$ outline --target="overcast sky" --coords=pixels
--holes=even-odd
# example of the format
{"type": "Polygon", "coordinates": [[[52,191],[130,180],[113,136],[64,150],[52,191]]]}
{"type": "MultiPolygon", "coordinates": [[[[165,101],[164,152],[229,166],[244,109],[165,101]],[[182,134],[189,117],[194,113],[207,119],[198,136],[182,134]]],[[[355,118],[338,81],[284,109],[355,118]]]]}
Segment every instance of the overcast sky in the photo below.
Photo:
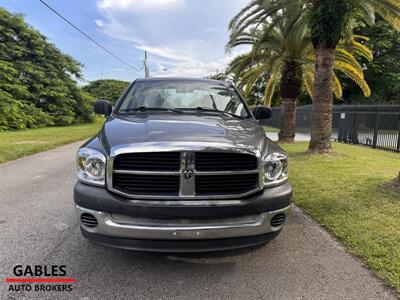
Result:
{"type": "MultiPolygon", "coordinates": [[[[85,0],[47,0],[47,2],[77,26],[104,46],[126,61],[140,69],[143,65],[143,50],[146,49],[150,52],[149,61],[152,76],[181,76],[202,77],[223,69],[227,63],[239,50],[229,54],[225,54],[224,47],[227,41],[228,33],[227,28],[229,20],[249,1],[245,0],[85,0]]],[[[99,48],[62,20],[37,0],[0,0],[0,5],[10,11],[24,14],[28,23],[45,35],[52,42],[63,51],[84,64],[83,73],[87,80],[94,80],[102,78],[111,78],[131,81],[144,75],[129,68],[99,48]]]]}

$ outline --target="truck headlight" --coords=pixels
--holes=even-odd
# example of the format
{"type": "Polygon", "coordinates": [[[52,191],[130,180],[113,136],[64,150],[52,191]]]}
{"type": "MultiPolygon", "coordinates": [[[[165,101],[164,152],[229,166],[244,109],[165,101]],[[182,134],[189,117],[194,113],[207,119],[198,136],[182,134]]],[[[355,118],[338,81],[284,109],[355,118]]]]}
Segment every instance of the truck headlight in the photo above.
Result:
{"type": "Polygon", "coordinates": [[[268,186],[269,185],[273,185],[278,184],[287,180],[288,176],[288,157],[281,153],[272,153],[267,155],[264,161],[264,185],[268,186]]]}
{"type": "Polygon", "coordinates": [[[79,181],[86,183],[95,185],[104,186],[105,184],[105,178],[106,158],[104,154],[97,150],[89,148],[80,148],[77,153],[77,176],[79,181]]]}

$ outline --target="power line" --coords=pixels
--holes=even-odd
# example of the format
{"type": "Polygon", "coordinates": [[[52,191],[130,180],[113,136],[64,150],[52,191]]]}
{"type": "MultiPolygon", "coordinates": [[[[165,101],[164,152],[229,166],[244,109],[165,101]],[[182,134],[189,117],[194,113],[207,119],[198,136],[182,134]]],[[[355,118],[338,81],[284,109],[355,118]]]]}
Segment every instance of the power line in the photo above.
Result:
{"type": "Polygon", "coordinates": [[[43,0],[39,0],[39,1],[58,16],[78,31],[88,39],[112,56],[118,60],[122,63],[136,71],[141,73],[141,71],[137,68],[122,59],[103,46],[91,37],[76,26],[60,13],[43,0]]]}
{"type": "Polygon", "coordinates": [[[116,70],[100,73],[86,75],[85,78],[96,77],[102,75],[106,75],[108,74],[120,72],[126,71],[129,69],[119,69],[121,70],[116,70]]]}

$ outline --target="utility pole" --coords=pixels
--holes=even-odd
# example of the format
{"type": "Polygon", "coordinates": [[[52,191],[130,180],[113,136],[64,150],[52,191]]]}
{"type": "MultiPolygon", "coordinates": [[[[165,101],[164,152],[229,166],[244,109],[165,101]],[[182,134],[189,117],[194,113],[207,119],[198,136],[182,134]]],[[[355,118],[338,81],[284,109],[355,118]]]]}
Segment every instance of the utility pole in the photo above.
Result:
{"type": "Polygon", "coordinates": [[[144,54],[144,62],[143,60],[144,66],[144,72],[145,78],[148,78],[149,76],[149,69],[147,63],[147,52],[145,49],[144,54]]]}

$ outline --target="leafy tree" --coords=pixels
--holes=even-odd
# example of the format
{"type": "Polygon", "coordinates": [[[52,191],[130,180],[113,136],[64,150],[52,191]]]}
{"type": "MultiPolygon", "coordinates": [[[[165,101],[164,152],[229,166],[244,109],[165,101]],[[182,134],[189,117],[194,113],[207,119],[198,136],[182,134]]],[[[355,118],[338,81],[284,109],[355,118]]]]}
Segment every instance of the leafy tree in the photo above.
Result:
{"type": "Polygon", "coordinates": [[[364,63],[365,68],[364,73],[372,91],[372,95],[368,100],[361,96],[351,83],[347,83],[347,88],[344,93],[344,97],[348,103],[371,103],[395,104],[400,105],[400,33],[392,28],[386,21],[379,19],[373,27],[361,26],[355,30],[357,33],[370,38],[363,43],[373,51],[374,61],[364,63]]]}
{"type": "Polygon", "coordinates": [[[90,121],[92,117],[91,108],[91,97],[84,93],[78,88],[75,80],[81,77],[80,71],[81,65],[71,57],[62,53],[42,35],[24,22],[23,15],[10,13],[0,7],[0,130],[32,128],[53,125],[64,125],[79,121],[90,121]]]}
{"type": "MultiPolygon", "coordinates": [[[[311,133],[311,140],[309,146],[309,151],[323,153],[332,151],[331,141],[332,121],[333,89],[333,79],[334,51],[341,38],[350,39],[357,20],[364,22],[369,25],[374,25],[376,13],[387,21],[396,29],[400,29],[400,0],[303,0],[304,7],[311,11],[309,20],[310,24],[312,41],[316,52],[316,57],[313,107],[311,133]]],[[[235,38],[250,26],[262,24],[288,6],[296,5],[297,1],[293,0],[253,0],[236,15],[230,22],[231,38],[235,38]]]]}
{"type": "MultiPolygon", "coordinates": [[[[238,56],[231,62],[229,71],[234,72],[239,79],[240,85],[245,85],[249,91],[254,85],[261,77],[267,78],[264,93],[264,104],[270,106],[275,91],[278,87],[282,101],[282,120],[279,135],[279,142],[294,143],[297,103],[303,87],[311,97],[314,92],[313,87],[315,58],[308,23],[308,15],[301,0],[298,0],[296,5],[285,8],[264,25],[261,30],[254,27],[238,35],[228,43],[228,48],[245,44],[252,45],[252,51],[246,54],[238,56]]],[[[368,85],[364,80],[362,67],[349,51],[360,48],[359,43],[346,43],[342,42],[335,52],[335,70],[353,80],[362,90],[367,97],[371,94],[368,85]]],[[[333,83],[335,94],[339,99],[342,95],[342,85],[335,73],[333,83]]],[[[371,52],[364,51],[367,59],[371,59],[371,52]]]]}
{"type": "Polygon", "coordinates": [[[123,92],[128,86],[130,82],[108,79],[103,80],[98,80],[90,82],[89,84],[83,87],[84,92],[85,91],[97,99],[104,99],[109,100],[115,104],[123,92]]]}

